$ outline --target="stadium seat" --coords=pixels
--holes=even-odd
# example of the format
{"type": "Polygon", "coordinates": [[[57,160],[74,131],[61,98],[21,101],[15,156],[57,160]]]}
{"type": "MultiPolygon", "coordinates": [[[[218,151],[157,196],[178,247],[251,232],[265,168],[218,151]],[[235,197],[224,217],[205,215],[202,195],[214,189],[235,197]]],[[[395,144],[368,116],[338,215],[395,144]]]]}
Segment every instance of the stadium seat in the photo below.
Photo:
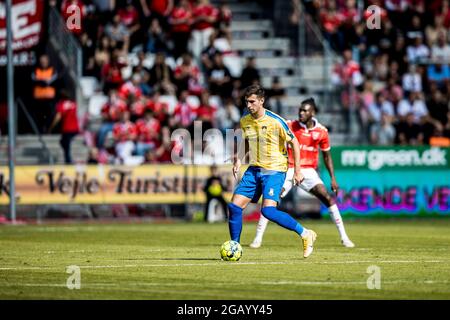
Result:
{"type": "Polygon", "coordinates": [[[126,66],[121,69],[122,78],[124,79],[128,79],[131,78],[133,66],[130,64],[126,66]]]}
{"type": "Polygon", "coordinates": [[[166,57],[165,61],[168,66],[173,70],[176,68],[177,64],[174,58],[172,57],[166,57]]]}
{"type": "Polygon", "coordinates": [[[223,57],[223,61],[225,65],[229,70],[232,76],[237,78],[241,76],[242,70],[242,62],[240,57],[236,55],[224,55],[223,57]]]}
{"type": "Polygon", "coordinates": [[[147,53],[146,55],[146,59],[145,57],[143,65],[150,70],[153,66],[155,58],[155,55],[151,53],[147,53]]]}
{"type": "Polygon", "coordinates": [[[95,77],[85,76],[80,79],[80,83],[82,94],[84,98],[88,99],[99,89],[99,85],[98,81],[95,77]]]}
{"type": "Polygon", "coordinates": [[[108,99],[109,98],[105,95],[101,94],[95,94],[90,97],[89,102],[88,108],[89,116],[94,119],[96,118],[100,118],[101,114],[101,110],[105,103],[107,103],[108,99]]]}
{"type": "Polygon", "coordinates": [[[188,96],[186,100],[188,104],[195,108],[198,108],[200,105],[200,99],[196,96],[191,95],[189,96],[188,96]]]}
{"type": "Polygon", "coordinates": [[[209,104],[215,108],[218,108],[223,107],[222,101],[220,97],[215,95],[213,95],[209,97],[209,104]]]}
{"type": "Polygon", "coordinates": [[[168,95],[164,95],[159,97],[159,101],[168,104],[169,110],[168,109],[169,114],[171,114],[173,113],[178,102],[177,98],[174,96],[168,95]]]}

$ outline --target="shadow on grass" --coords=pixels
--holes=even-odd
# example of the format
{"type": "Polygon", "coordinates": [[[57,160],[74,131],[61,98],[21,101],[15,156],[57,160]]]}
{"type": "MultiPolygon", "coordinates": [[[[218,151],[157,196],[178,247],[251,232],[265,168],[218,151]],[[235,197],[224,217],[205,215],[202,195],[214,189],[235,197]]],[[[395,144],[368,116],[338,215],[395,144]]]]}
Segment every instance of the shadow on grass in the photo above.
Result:
{"type": "Polygon", "coordinates": [[[131,258],[117,259],[119,260],[134,261],[132,260],[141,261],[145,260],[154,261],[221,261],[221,259],[219,258],[195,258],[191,257],[189,258],[131,258]]]}

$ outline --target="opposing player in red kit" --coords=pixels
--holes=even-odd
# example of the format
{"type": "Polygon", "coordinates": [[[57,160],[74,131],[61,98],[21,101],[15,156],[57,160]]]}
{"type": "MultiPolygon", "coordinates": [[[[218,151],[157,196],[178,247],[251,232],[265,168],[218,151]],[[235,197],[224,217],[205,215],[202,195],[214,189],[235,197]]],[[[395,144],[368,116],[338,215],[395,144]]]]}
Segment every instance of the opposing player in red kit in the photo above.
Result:
{"type": "MultiPolygon", "coordinates": [[[[323,182],[316,171],[318,163],[319,148],[322,151],[325,165],[330,175],[332,191],[337,193],[338,187],[334,173],[333,164],[330,152],[330,146],[328,133],[327,129],[318,122],[314,117],[316,106],[314,99],[310,98],[301,102],[299,109],[299,120],[292,121],[288,121],[288,125],[298,140],[300,145],[301,172],[305,178],[299,186],[316,197],[327,207],[331,217],[337,227],[341,239],[341,243],[346,247],[351,248],[355,246],[346,233],[340,212],[334,200],[327,191],[323,182]]],[[[293,181],[294,163],[292,155],[292,151],[288,148],[289,156],[289,168],[287,172],[281,195],[281,199],[290,191],[293,186],[293,181]]],[[[269,220],[261,215],[257,228],[255,239],[249,246],[253,248],[259,248],[262,242],[263,236],[269,220]]]]}

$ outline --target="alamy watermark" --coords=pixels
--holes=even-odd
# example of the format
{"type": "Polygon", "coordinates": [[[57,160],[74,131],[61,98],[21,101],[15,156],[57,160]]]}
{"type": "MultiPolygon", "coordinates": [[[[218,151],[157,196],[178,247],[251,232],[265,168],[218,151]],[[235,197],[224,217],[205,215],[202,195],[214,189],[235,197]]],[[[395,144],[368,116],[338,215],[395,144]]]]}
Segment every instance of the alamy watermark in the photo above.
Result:
{"type": "Polygon", "coordinates": [[[371,290],[376,289],[381,289],[381,268],[375,265],[372,265],[367,268],[366,273],[370,274],[366,282],[367,286],[367,288],[371,290]]]}
{"type": "Polygon", "coordinates": [[[66,26],[68,30],[72,31],[81,29],[81,17],[82,13],[80,7],[77,5],[73,4],[73,5],[68,6],[66,10],[67,17],[66,22],[66,26]]]}
{"type": "Polygon", "coordinates": [[[173,144],[171,152],[171,159],[173,164],[221,164],[232,163],[235,154],[241,159],[242,164],[272,162],[277,160],[277,154],[281,153],[287,156],[286,149],[285,138],[282,129],[263,126],[258,129],[249,126],[245,128],[245,135],[244,130],[238,129],[227,129],[223,131],[213,128],[207,130],[203,132],[201,121],[194,121],[193,132],[193,137],[189,130],[182,128],[177,129],[173,131],[170,138],[173,144]],[[254,147],[250,149],[245,145],[244,138],[254,147]],[[244,156],[248,154],[248,159],[244,156]]]}
{"type": "Polygon", "coordinates": [[[380,29],[381,29],[381,16],[382,10],[379,6],[375,5],[371,5],[365,10],[368,15],[366,22],[366,26],[369,30],[380,29]]]}
{"type": "Polygon", "coordinates": [[[70,275],[67,279],[66,283],[66,287],[71,290],[76,289],[78,290],[81,289],[81,270],[79,266],[73,265],[71,265],[66,268],[66,273],[70,274],[70,275]]]}

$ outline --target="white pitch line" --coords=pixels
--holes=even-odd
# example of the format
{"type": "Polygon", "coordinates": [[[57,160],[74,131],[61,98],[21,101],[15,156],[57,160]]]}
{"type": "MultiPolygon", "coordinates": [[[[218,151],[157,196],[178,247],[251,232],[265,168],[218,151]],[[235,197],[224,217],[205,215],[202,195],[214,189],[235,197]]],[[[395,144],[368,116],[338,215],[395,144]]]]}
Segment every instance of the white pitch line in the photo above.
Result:
{"type": "MultiPolygon", "coordinates": [[[[260,282],[245,282],[240,284],[253,285],[268,285],[272,286],[283,285],[366,285],[367,281],[262,281],[260,282]]],[[[103,288],[116,287],[120,288],[125,287],[162,287],[185,286],[197,285],[194,283],[170,283],[166,282],[162,283],[142,283],[144,282],[136,283],[131,282],[129,283],[89,283],[82,285],[83,289],[97,287],[103,288]]],[[[382,284],[446,284],[450,283],[450,280],[424,280],[420,281],[402,280],[389,280],[387,281],[382,281],[382,284]]],[[[5,287],[18,287],[22,286],[27,287],[66,287],[66,284],[44,283],[21,283],[15,284],[7,283],[1,285],[5,287]]],[[[214,283],[212,287],[217,286],[221,286],[225,283],[214,283]]],[[[204,284],[198,285],[204,287],[204,284]]]]}
{"type": "MultiPolygon", "coordinates": [[[[95,269],[118,268],[130,268],[163,267],[179,267],[202,266],[235,266],[258,265],[287,265],[320,264],[375,264],[383,263],[387,264],[418,263],[448,263],[449,259],[444,260],[368,260],[364,261],[360,260],[351,261],[319,261],[315,262],[313,261],[293,262],[289,261],[269,262],[233,262],[231,263],[220,261],[213,263],[196,263],[154,264],[137,264],[115,265],[80,265],[79,267],[83,269],[95,269]]],[[[65,266],[56,267],[54,266],[31,266],[29,267],[0,267],[0,271],[17,270],[57,270],[67,267],[65,266]]]]}
{"type": "MultiPolygon", "coordinates": [[[[264,282],[259,282],[259,284],[268,285],[340,285],[340,284],[344,285],[363,284],[367,284],[367,281],[271,281],[266,281],[264,282]]],[[[449,281],[445,280],[437,280],[439,281],[431,280],[416,281],[406,280],[393,280],[391,281],[381,281],[382,284],[415,284],[419,283],[426,284],[446,284],[450,283],[449,281]]]]}

